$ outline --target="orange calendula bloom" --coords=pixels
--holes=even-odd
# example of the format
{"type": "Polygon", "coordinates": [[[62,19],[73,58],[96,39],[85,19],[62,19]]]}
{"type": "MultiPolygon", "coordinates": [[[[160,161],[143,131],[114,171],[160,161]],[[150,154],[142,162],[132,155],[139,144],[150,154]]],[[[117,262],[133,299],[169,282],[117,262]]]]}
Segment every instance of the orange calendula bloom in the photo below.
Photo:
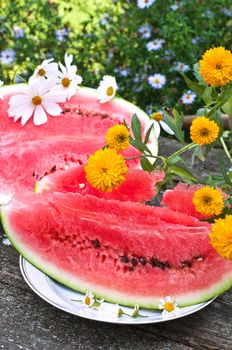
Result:
{"type": "Polygon", "coordinates": [[[212,48],[206,51],[202,57],[199,63],[200,63],[199,69],[204,81],[209,85],[213,87],[223,86],[229,83],[232,79],[232,54],[230,50],[226,50],[225,48],[220,46],[221,47],[212,48]]]}
{"type": "Polygon", "coordinates": [[[221,191],[207,186],[202,188],[195,191],[192,202],[193,202],[196,211],[204,215],[208,216],[219,215],[222,211],[224,204],[223,196],[221,191]]]}
{"type": "Polygon", "coordinates": [[[85,167],[86,177],[87,181],[95,188],[104,192],[111,192],[113,188],[117,188],[120,184],[124,182],[127,171],[128,170],[125,159],[113,149],[100,149],[90,156],[85,167]]]}
{"type": "Polygon", "coordinates": [[[218,137],[220,129],[216,122],[209,119],[209,118],[202,116],[201,118],[200,116],[193,120],[193,121],[190,128],[190,135],[193,142],[200,145],[206,145],[210,144],[215,141],[218,137]]]}
{"type": "Polygon", "coordinates": [[[212,225],[212,230],[209,236],[210,236],[210,242],[211,244],[218,254],[227,259],[232,260],[232,215],[228,215],[224,218],[226,219],[221,219],[215,220],[215,224],[212,225]]]}
{"type": "Polygon", "coordinates": [[[124,125],[117,124],[112,127],[108,129],[106,136],[106,142],[109,147],[117,151],[122,151],[126,149],[129,145],[129,138],[130,134],[126,126],[124,125]]]}

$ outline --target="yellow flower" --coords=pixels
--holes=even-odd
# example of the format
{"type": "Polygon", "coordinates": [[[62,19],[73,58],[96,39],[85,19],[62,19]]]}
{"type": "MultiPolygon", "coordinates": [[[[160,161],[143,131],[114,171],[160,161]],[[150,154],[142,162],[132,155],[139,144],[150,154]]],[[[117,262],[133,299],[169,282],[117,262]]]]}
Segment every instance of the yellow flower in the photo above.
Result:
{"type": "Polygon", "coordinates": [[[211,233],[210,234],[210,242],[218,254],[227,259],[232,260],[232,215],[228,215],[224,218],[226,219],[221,219],[215,220],[215,224],[213,224],[211,233]]]}
{"type": "Polygon", "coordinates": [[[85,167],[86,177],[87,181],[95,188],[100,190],[104,192],[111,192],[113,188],[117,188],[120,184],[124,182],[127,171],[127,166],[124,158],[113,149],[100,149],[90,156],[85,167]]]}
{"type": "Polygon", "coordinates": [[[108,146],[113,149],[117,151],[122,151],[126,149],[129,145],[129,136],[130,134],[128,130],[125,125],[124,125],[117,124],[112,127],[108,129],[106,136],[106,141],[108,146]]]}
{"type": "Polygon", "coordinates": [[[230,50],[227,50],[223,47],[215,47],[217,48],[212,48],[206,51],[202,57],[200,61],[200,72],[205,82],[209,85],[214,87],[219,86],[224,86],[232,80],[232,54],[230,50]]]}
{"type": "Polygon", "coordinates": [[[220,190],[214,189],[208,186],[202,188],[195,191],[194,194],[193,199],[192,201],[195,207],[195,210],[200,213],[207,216],[218,215],[220,214],[223,208],[224,203],[222,193],[220,190]]]}
{"type": "Polygon", "coordinates": [[[200,145],[205,145],[210,144],[216,140],[219,134],[220,129],[216,122],[212,121],[205,117],[196,117],[198,118],[194,119],[191,125],[190,130],[190,135],[193,142],[200,145]]]}

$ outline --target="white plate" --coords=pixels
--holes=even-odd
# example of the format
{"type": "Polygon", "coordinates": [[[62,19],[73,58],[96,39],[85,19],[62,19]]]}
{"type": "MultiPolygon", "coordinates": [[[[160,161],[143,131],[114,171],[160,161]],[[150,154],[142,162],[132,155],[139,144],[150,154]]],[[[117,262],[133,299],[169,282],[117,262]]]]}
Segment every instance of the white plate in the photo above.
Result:
{"type": "MultiPolygon", "coordinates": [[[[117,307],[115,304],[104,302],[102,310],[96,310],[86,307],[80,302],[75,302],[71,299],[79,300],[83,298],[83,294],[79,293],[60,284],[47,276],[28,262],[22,257],[20,257],[19,265],[22,275],[26,282],[33,291],[43,299],[57,308],[72,314],[85,318],[98,321],[121,324],[146,324],[163,322],[167,320],[162,319],[161,311],[152,311],[143,309],[139,310],[141,314],[149,317],[143,318],[139,317],[134,319],[124,315],[118,319],[117,314],[117,307]]],[[[192,306],[181,308],[179,315],[168,319],[171,320],[186,316],[202,309],[211,303],[215,298],[206,302],[192,306]]],[[[132,313],[132,308],[122,306],[123,311],[130,314],[132,313]]]]}

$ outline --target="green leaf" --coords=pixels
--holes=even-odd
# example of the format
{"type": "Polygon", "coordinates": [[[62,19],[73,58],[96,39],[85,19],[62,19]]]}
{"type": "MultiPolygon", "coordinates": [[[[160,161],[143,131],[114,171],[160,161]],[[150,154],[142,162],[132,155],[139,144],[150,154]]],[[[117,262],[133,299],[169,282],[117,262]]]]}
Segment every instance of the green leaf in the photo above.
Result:
{"type": "Polygon", "coordinates": [[[137,115],[135,113],[132,117],[131,126],[134,136],[136,140],[142,141],[142,135],[141,124],[139,119],[137,115]]]}
{"type": "Polygon", "coordinates": [[[182,161],[182,158],[181,157],[177,155],[178,156],[172,156],[174,157],[170,156],[168,159],[168,164],[172,165],[182,161]]]}
{"type": "Polygon", "coordinates": [[[147,153],[151,155],[151,152],[147,146],[142,142],[138,140],[132,139],[130,136],[129,139],[130,144],[141,152],[143,153],[147,153]]]}
{"type": "Polygon", "coordinates": [[[194,76],[195,76],[197,80],[201,83],[204,83],[202,76],[200,73],[199,68],[199,63],[198,61],[195,65],[194,63],[193,70],[194,76]]]}
{"type": "Polygon", "coordinates": [[[212,101],[212,96],[211,98],[212,91],[212,87],[209,87],[209,86],[205,88],[202,98],[203,98],[205,104],[207,105],[211,103],[212,101]]]}
{"type": "Polygon", "coordinates": [[[178,113],[178,111],[174,109],[173,108],[172,113],[174,118],[170,117],[168,113],[164,110],[164,122],[166,122],[169,127],[173,130],[174,134],[178,140],[182,143],[184,143],[184,133],[182,130],[183,122],[184,118],[182,114],[178,113]]]}
{"type": "Polygon", "coordinates": [[[150,134],[153,127],[153,123],[149,128],[147,132],[144,140],[144,144],[146,145],[149,140],[150,134]]]}
{"type": "Polygon", "coordinates": [[[200,85],[198,82],[194,82],[183,73],[180,73],[183,77],[186,83],[190,89],[194,92],[200,97],[202,97],[205,89],[205,87],[200,85]]]}
{"type": "Polygon", "coordinates": [[[195,160],[195,156],[196,157],[202,161],[206,160],[205,159],[204,155],[203,154],[202,148],[201,146],[197,146],[194,151],[192,157],[192,166],[195,160]]]}
{"type": "Polygon", "coordinates": [[[140,161],[142,169],[149,172],[153,171],[153,167],[152,165],[146,157],[142,157],[140,161]]]}
{"type": "Polygon", "coordinates": [[[185,168],[174,165],[171,165],[169,168],[173,173],[179,176],[184,179],[185,182],[190,183],[195,183],[200,181],[191,173],[191,172],[186,169],[185,168]]]}
{"type": "Polygon", "coordinates": [[[226,183],[231,187],[232,187],[232,183],[230,179],[227,174],[227,172],[225,166],[224,160],[222,156],[220,154],[219,159],[219,165],[220,171],[226,183]]]}
{"type": "Polygon", "coordinates": [[[232,116],[232,98],[230,98],[222,107],[223,112],[224,112],[230,116],[231,118],[232,116]]]}

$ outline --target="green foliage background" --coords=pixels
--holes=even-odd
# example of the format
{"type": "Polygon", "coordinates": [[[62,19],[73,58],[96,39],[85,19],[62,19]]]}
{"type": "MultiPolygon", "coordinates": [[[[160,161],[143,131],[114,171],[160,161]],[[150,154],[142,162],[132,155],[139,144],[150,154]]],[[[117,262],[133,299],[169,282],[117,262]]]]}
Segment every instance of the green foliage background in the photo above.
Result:
{"type": "Polygon", "coordinates": [[[78,71],[83,77],[85,86],[97,87],[99,81],[104,74],[115,75],[120,88],[119,94],[142,107],[149,112],[158,110],[163,105],[180,108],[186,113],[194,113],[198,106],[198,100],[191,106],[185,106],[181,104],[180,98],[187,89],[185,82],[179,73],[174,70],[174,62],[181,62],[190,66],[197,62],[205,50],[211,47],[221,45],[231,50],[232,40],[231,28],[232,20],[232,9],[231,0],[185,0],[178,2],[171,0],[158,0],[150,7],[146,9],[140,9],[137,5],[137,1],[113,0],[100,1],[96,0],[49,1],[39,0],[3,0],[0,12],[0,53],[6,49],[11,48],[16,51],[16,58],[13,64],[7,65],[0,64],[0,79],[10,84],[16,77],[16,81],[20,81],[19,75],[27,79],[32,73],[34,69],[43,59],[53,57],[58,61],[63,59],[64,52],[73,53],[78,67],[78,71]],[[148,84],[147,77],[155,73],[165,74],[167,81],[166,85],[160,90],[155,90],[148,84]],[[146,43],[157,38],[164,39],[165,43],[159,51],[149,52],[146,48],[146,43]],[[143,39],[138,30],[142,24],[148,24],[152,26],[152,34],[150,39],[143,39]],[[57,39],[56,29],[67,28],[69,33],[62,42],[57,39]],[[13,32],[13,26],[18,26],[24,29],[24,36],[16,39],[13,32]],[[172,4],[179,7],[175,10],[171,9],[172,4]]]}

